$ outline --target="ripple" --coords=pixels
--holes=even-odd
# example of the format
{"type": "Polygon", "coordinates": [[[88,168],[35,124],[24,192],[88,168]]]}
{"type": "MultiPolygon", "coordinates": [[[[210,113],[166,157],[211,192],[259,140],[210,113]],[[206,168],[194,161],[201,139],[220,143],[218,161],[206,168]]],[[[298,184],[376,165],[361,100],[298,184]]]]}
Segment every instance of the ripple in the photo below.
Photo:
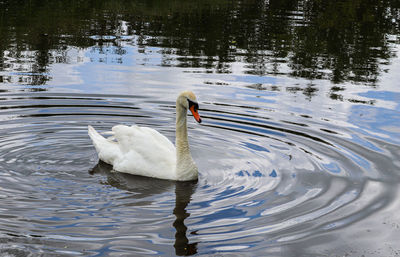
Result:
{"type": "MultiPolygon", "coordinates": [[[[342,124],[337,125],[334,120],[324,121],[300,113],[291,115],[272,110],[253,109],[250,115],[243,106],[209,102],[202,105],[201,113],[205,122],[200,125],[189,124],[189,134],[193,155],[199,167],[201,177],[197,183],[180,183],[133,176],[112,171],[112,167],[97,160],[96,154],[87,135],[87,125],[94,124],[100,131],[109,129],[117,123],[146,125],[156,128],[170,139],[174,140],[174,102],[156,102],[144,97],[129,97],[117,95],[59,94],[39,92],[33,94],[6,94],[2,100],[0,133],[1,165],[0,197],[7,208],[0,210],[0,240],[12,240],[22,246],[21,251],[35,252],[42,248],[46,252],[64,255],[93,254],[104,252],[123,253],[129,251],[142,255],[164,254],[172,244],[177,255],[195,255],[202,247],[202,253],[260,251],[273,250],[285,245],[294,244],[350,226],[387,207],[393,202],[399,176],[396,162],[388,162],[399,157],[398,147],[380,139],[367,137],[342,124]]],[[[3,251],[20,251],[16,248],[8,248],[3,251]]]]}

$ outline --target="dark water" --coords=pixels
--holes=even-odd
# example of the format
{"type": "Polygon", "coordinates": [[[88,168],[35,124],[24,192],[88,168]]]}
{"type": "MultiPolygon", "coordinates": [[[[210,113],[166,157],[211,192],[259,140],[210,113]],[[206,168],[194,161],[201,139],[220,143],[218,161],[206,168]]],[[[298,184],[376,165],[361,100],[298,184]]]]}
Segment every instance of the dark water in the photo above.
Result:
{"type": "Polygon", "coordinates": [[[186,255],[212,256],[400,256],[400,83],[400,6],[398,1],[75,1],[0,1],[0,256],[163,256],[186,255]],[[199,99],[203,123],[199,125],[189,119],[189,138],[193,156],[199,167],[200,177],[197,183],[178,183],[114,173],[108,165],[99,162],[86,130],[89,123],[102,132],[117,124],[135,124],[153,127],[174,141],[175,99],[179,92],[187,89],[193,90],[199,99]]]}

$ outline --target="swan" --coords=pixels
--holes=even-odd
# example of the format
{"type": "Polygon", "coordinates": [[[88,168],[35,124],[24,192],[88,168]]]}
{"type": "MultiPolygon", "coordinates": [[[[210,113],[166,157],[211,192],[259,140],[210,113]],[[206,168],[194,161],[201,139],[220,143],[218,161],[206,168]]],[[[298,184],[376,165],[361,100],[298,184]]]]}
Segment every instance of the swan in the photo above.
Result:
{"type": "Polygon", "coordinates": [[[198,169],[191,155],[189,147],[187,131],[187,110],[189,109],[198,123],[202,123],[198,111],[198,105],[195,94],[190,91],[184,91],[177,97],[176,104],[176,149],[171,141],[154,129],[148,127],[117,125],[113,127],[111,132],[105,132],[113,136],[108,138],[102,137],[92,126],[88,125],[88,133],[98,154],[99,159],[113,166],[114,171],[162,179],[184,181],[197,180],[198,176],[198,169]]]}

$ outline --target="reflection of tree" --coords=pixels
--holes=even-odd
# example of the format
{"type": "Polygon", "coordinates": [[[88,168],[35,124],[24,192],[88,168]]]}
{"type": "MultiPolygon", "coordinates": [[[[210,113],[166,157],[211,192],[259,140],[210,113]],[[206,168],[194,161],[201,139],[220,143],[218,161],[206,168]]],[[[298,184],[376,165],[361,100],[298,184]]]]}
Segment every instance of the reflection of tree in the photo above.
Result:
{"type": "MultiPolygon", "coordinates": [[[[68,45],[84,48],[96,45],[100,51],[104,47],[114,46],[116,55],[122,55],[126,53],[120,45],[118,38],[103,40],[103,36],[118,36],[121,32],[121,21],[127,21],[126,35],[136,35],[135,39],[140,51],[145,52],[148,46],[160,47],[162,56],[161,65],[187,67],[200,67],[212,72],[231,73],[231,63],[237,61],[246,63],[246,73],[264,75],[269,74],[276,75],[281,73],[309,79],[328,79],[334,82],[347,80],[375,85],[381,71],[381,63],[387,63],[392,57],[388,35],[399,33],[400,6],[396,0],[375,1],[371,0],[330,0],[326,1],[314,0],[247,0],[163,1],[159,0],[143,1],[106,0],[100,1],[33,1],[0,1],[0,68],[5,68],[3,53],[7,50],[13,52],[14,57],[27,50],[34,51],[36,58],[30,72],[42,74],[46,72],[50,63],[55,62],[68,45]],[[99,40],[92,39],[94,34],[99,40]]],[[[47,83],[43,80],[35,83],[47,83]]]]}
{"type": "Polygon", "coordinates": [[[311,78],[329,78],[336,83],[345,80],[350,80],[374,84],[379,74],[379,59],[387,59],[391,58],[386,37],[386,33],[393,33],[394,25],[391,18],[387,17],[387,9],[391,5],[389,1],[378,2],[374,1],[357,1],[349,0],[335,1],[311,1],[307,3],[304,15],[309,25],[299,27],[295,33],[295,46],[292,50],[294,54],[291,59],[293,74],[311,78]],[[318,71],[329,69],[331,74],[323,74],[318,71]]]}

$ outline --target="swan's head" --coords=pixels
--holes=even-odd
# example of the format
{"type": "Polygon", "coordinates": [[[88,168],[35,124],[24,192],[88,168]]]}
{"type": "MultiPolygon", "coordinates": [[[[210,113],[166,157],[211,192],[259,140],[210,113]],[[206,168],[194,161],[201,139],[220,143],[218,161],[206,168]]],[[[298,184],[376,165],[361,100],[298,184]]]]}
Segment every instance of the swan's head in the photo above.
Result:
{"type": "Polygon", "coordinates": [[[193,92],[189,91],[183,91],[179,96],[176,103],[182,105],[186,110],[189,109],[193,115],[195,119],[198,123],[201,123],[201,119],[199,114],[198,112],[199,106],[196,97],[193,92]]]}

